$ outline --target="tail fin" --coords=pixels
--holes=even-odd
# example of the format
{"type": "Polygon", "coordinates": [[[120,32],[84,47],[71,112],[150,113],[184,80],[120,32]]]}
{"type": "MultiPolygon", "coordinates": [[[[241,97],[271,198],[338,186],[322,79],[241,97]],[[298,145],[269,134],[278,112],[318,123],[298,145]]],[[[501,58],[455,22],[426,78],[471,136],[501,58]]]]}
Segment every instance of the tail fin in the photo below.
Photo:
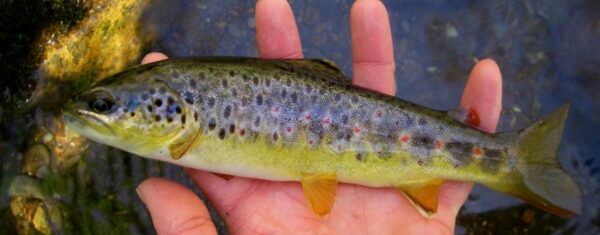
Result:
{"type": "Polygon", "coordinates": [[[568,113],[569,105],[565,104],[543,119],[535,123],[529,127],[519,132],[516,143],[516,152],[517,156],[516,171],[510,175],[510,180],[514,184],[506,185],[496,185],[492,187],[520,198],[535,206],[563,217],[570,217],[581,212],[581,192],[574,180],[564,171],[561,168],[557,158],[557,152],[562,136],[564,123],[568,113]]]}

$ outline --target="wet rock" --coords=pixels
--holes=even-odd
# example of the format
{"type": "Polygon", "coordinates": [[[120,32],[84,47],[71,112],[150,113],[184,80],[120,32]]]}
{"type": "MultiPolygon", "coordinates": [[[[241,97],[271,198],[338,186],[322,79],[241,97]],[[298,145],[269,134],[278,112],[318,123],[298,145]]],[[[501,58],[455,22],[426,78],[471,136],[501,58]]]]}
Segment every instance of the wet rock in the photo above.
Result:
{"type": "Polygon", "coordinates": [[[48,174],[48,169],[50,162],[50,153],[48,149],[45,145],[40,144],[36,144],[28,149],[24,155],[23,164],[23,171],[27,174],[31,176],[43,177],[48,174]]]}
{"type": "Polygon", "coordinates": [[[523,223],[529,224],[533,222],[536,216],[536,212],[534,210],[527,208],[529,209],[525,209],[520,218],[523,223]]]}
{"type": "Polygon", "coordinates": [[[62,209],[58,203],[54,202],[46,202],[32,198],[19,196],[11,198],[10,207],[13,217],[15,221],[16,229],[19,234],[55,234],[63,230],[63,226],[62,209]]]}

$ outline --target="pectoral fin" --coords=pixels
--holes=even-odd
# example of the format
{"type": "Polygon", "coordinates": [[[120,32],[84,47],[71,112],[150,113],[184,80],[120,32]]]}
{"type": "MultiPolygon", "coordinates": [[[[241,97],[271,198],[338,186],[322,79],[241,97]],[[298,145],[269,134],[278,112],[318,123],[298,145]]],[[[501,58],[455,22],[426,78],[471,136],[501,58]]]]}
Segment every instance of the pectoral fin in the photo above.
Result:
{"type": "Polygon", "coordinates": [[[398,188],[403,192],[404,192],[413,203],[420,211],[424,216],[430,217],[437,212],[439,192],[440,187],[444,181],[442,180],[432,180],[420,184],[410,185],[404,185],[398,188]]]}
{"type": "Polygon", "coordinates": [[[183,133],[180,137],[172,142],[168,147],[171,158],[176,160],[182,157],[192,145],[198,137],[199,133],[198,131],[190,131],[183,133]]]}
{"type": "Polygon", "coordinates": [[[306,198],[310,205],[312,210],[319,216],[323,216],[329,213],[333,205],[336,193],[337,182],[338,183],[336,174],[332,173],[325,173],[323,174],[312,174],[303,176],[301,180],[301,184],[306,198]]]}

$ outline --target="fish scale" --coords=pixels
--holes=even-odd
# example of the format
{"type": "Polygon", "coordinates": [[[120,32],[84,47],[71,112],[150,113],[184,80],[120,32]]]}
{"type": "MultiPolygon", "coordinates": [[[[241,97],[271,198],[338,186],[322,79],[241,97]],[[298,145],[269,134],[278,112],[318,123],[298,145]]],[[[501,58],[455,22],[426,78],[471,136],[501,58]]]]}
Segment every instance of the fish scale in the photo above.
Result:
{"type": "Polygon", "coordinates": [[[332,180],[374,187],[398,187],[414,201],[428,211],[434,211],[437,206],[437,190],[444,179],[473,181],[522,198],[535,205],[561,215],[569,215],[579,210],[578,188],[553,158],[547,159],[547,155],[555,157],[567,109],[563,108],[529,128],[516,132],[488,134],[462,123],[478,117],[470,111],[460,110],[449,112],[437,111],[402,100],[352,86],[339,70],[329,62],[320,60],[266,60],[247,58],[195,58],[164,61],[136,67],[104,80],[81,94],[65,113],[67,124],[89,138],[142,156],[214,172],[261,179],[284,181],[300,181],[312,207],[318,214],[327,213],[334,199],[321,199],[322,192],[331,190],[332,180]],[[543,175],[563,180],[563,184],[538,187],[543,175]],[[569,193],[570,198],[548,192],[546,188],[556,188],[569,193]],[[321,203],[329,208],[317,208],[321,203]],[[111,108],[104,110],[106,102],[111,108]]]}

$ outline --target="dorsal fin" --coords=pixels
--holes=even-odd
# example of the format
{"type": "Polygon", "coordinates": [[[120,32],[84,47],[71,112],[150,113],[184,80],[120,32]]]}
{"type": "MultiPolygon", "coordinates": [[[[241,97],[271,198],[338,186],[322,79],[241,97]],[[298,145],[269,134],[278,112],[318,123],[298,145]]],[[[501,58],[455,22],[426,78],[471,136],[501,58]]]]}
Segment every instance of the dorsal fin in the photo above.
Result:
{"type": "Polygon", "coordinates": [[[281,63],[276,63],[275,66],[288,71],[306,75],[311,76],[323,78],[337,82],[351,83],[350,82],[339,68],[333,61],[323,59],[295,59],[291,60],[280,60],[281,63]]]}

